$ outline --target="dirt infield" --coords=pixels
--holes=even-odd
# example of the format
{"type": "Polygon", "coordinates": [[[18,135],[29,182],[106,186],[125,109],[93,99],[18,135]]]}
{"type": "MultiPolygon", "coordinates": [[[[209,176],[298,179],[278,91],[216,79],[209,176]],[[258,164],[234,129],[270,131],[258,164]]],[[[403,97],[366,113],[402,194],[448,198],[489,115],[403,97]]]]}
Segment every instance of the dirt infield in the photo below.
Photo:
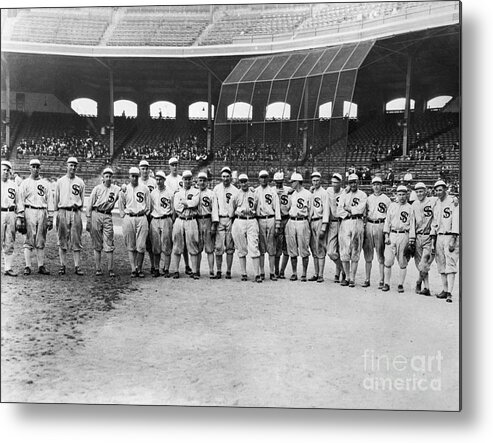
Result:
{"type": "MultiPolygon", "coordinates": [[[[47,264],[52,276],[2,277],[2,328],[2,401],[261,406],[299,407],[430,409],[456,410],[459,403],[459,306],[457,281],[452,305],[432,297],[417,296],[413,290],[417,273],[413,262],[410,266],[404,295],[396,292],[396,283],[387,294],[377,290],[374,283],[370,288],[344,288],[332,282],[333,264],[328,261],[324,284],[280,281],[262,283],[240,282],[236,257],[231,280],[211,281],[205,276],[198,282],[184,277],[178,280],[148,278],[131,280],[121,233],[116,236],[117,253],[115,259],[116,279],[94,276],[94,264],[88,234],[84,232],[83,268],[87,275],[75,276],[70,265],[66,277],[57,277],[58,260],[55,232],[48,235],[47,264]]],[[[17,239],[14,268],[21,273],[23,268],[21,242],[17,239]]],[[[431,275],[432,292],[440,292],[439,279],[433,264],[431,275]]],[[[361,260],[357,285],[363,282],[364,264],[361,260]]],[[[202,275],[207,265],[204,258],[202,265],[202,275]]]]}

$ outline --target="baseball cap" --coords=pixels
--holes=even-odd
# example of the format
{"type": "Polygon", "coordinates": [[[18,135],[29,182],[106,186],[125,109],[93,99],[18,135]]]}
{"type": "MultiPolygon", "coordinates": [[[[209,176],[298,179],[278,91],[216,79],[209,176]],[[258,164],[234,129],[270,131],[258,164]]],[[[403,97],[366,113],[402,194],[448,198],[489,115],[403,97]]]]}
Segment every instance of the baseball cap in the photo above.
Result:
{"type": "Polygon", "coordinates": [[[233,173],[232,172],[230,168],[226,166],[221,169],[221,174],[225,172],[229,174],[233,173]]]}
{"type": "Polygon", "coordinates": [[[261,170],[258,175],[260,177],[268,176],[266,177],[270,176],[269,175],[268,171],[265,170],[261,170]]]}
{"type": "Polygon", "coordinates": [[[397,188],[397,192],[406,192],[407,194],[408,190],[407,187],[403,185],[399,185],[397,188]]]}
{"type": "Polygon", "coordinates": [[[103,170],[103,174],[109,173],[113,175],[114,174],[113,170],[109,167],[108,167],[103,170]]]}
{"type": "Polygon", "coordinates": [[[303,180],[303,178],[301,174],[297,173],[293,173],[290,180],[291,182],[293,181],[297,181],[302,182],[303,180]]]}
{"type": "Polygon", "coordinates": [[[441,186],[447,187],[445,186],[447,186],[445,182],[443,180],[439,180],[434,184],[434,188],[441,186]]]}
{"type": "Polygon", "coordinates": [[[202,178],[207,180],[208,178],[207,174],[204,172],[202,171],[198,173],[197,177],[198,179],[202,178]]]}
{"type": "Polygon", "coordinates": [[[276,172],[274,175],[274,181],[280,181],[284,180],[284,173],[282,172],[276,172]]]}
{"type": "Polygon", "coordinates": [[[182,174],[182,178],[186,178],[191,177],[193,176],[192,172],[189,170],[184,170],[182,174]]]}
{"type": "Polygon", "coordinates": [[[34,159],[30,160],[29,164],[30,166],[35,165],[41,165],[40,161],[37,159],[34,159]]]}
{"type": "Polygon", "coordinates": [[[332,178],[334,178],[340,181],[342,181],[342,177],[341,174],[337,173],[334,173],[332,176],[332,178]]]}
{"type": "Polygon", "coordinates": [[[139,163],[139,167],[144,166],[150,167],[149,166],[149,164],[147,160],[141,160],[139,163]]]}
{"type": "Polygon", "coordinates": [[[348,181],[358,181],[359,179],[358,175],[353,173],[354,174],[350,174],[348,178],[348,181]]]}
{"type": "Polygon", "coordinates": [[[412,181],[412,174],[408,173],[406,175],[405,173],[403,180],[406,181],[412,181]]]}
{"type": "Polygon", "coordinates": [[[247,174],[242,173],[242,174],[239,175],[238,180],[240,181],[244,180],[248,180],[248,178],[247,174]]]}
{"type": "Polygon", "coordinates": [[[6,160],[5,160],[1,162],[2,166],[6,166],[10,169],[12,169],[12,166],[10,162],[6,160]]]}
{"type": "Polygon", "coordinates": [[[382,181],[381,177],[377,176],[375,176],[372,180],[372,184],[375,183],[382,183],[382,181]]]}
{"type": "Polygon", "coordinates": [[[422,189],[426,189],[426,185],[422,182],[418,182],[414,187],[415,190],[422,189]]]}
{"type": "Polygon", "coordinates": [[[158,170],[155,174],[155,177],[160,177],[164,179],[166,179],[166,175],[162,170],[158,170]]]}
{"type": "Polygon", "coordinates": [[[170,165],[178,163],[178,159],[175,157],[171,157],[168,162],[169,164],[170,165]]]}
{"type": "Polygon", "coordinates": [[[74,163],[74,164],[78,164],[78,162],[77,158],[73,157],[69,157],[67,161],[67,164],[74,163]]]}
{"type": "Polygon", "coordinates": [[[317,171],[314,171],[311,175],[312,178],[316,178],[315,177],[321,178],[321,174],[317,171]]]}
{"type": "Polygon", "coordinates": [[[132,175],[140,175],[140,172],[138,168],[134,166],[129,169],[129,174],[132,175]]]}

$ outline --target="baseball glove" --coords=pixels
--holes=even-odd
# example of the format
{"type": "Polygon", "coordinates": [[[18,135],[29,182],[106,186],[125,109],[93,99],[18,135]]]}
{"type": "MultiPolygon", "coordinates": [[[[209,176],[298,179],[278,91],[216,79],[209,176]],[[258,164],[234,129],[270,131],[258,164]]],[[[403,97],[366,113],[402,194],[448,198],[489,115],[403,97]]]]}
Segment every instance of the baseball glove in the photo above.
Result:
{"type": "Polygon", "coordinates": [[[407,260],[408,261],[412,258],[410,257],[414,257],[415,251],[415,247],[414,243],[408,243],[404,249],[404,256],[407,260]]]}
{"type": "Polygon", "coordinates": [[[21,217],[18,217],[16,221],[16,229],[20,234],[25,235],[27,232],[25,218],[21,217]]]}

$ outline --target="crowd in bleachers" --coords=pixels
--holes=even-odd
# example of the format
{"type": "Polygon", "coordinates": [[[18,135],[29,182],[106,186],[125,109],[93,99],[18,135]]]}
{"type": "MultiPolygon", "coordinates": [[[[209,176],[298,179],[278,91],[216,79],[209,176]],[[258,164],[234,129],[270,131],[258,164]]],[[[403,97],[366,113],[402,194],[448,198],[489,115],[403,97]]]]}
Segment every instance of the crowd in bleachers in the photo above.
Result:
{"type": "Polygon", "coordinates": [[[281,145],[277,144],[261,143],[252,140],[249,144],[243,143],[225,144],[214,149],[214,157],[216,161],[220,161],[229,162],[233,161],[238,162],[277,162],[280,160],[287,162],[295,162],[301,160],[301,150],[297,144],[288,142],[281,145]]]}

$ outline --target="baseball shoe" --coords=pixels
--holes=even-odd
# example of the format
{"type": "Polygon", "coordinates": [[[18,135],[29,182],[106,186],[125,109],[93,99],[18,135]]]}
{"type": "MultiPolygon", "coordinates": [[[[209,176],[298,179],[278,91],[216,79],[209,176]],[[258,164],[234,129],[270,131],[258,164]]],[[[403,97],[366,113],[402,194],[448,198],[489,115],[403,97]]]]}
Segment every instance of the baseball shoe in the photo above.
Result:
{"type": "Polygon", "coordinates": [[[447,292],[443,291],[440,294],[436,295],[437,298],[442,299],[446,299],[448,294],[447,292]]]}
{"type": "Polygon", "coordinates": [[[225,278],[227,279],[231,279],[232,277],[231,278],[231,273],[232,272],[228,271],[227,270],[225,278]]]}
{"type": "Polygon", "coordinates": [[[164,278],[170,278],[171,276],[168,269],[163,269],[163,274],[162,274],[164,278]]]}
{"type": "Polygon", "coordinates": [[[137,275],[137,271],[132,271],[130,276],[132,277],[130,278],[136,278],[138,274],[137,275]]]}
{"type": "Polygon", "coordinates": [[[290,281],[297,281],[298,279],[297,275],[295,274],[294,274],[290,277],[290,281]]]}
{"type": "Polygon", "coordinates": [[[4,275],[14,277],[15,277],[19,274],[16,273],[11,269],[4,271],[4,275]]]}
{"type": "Polygon", "coordinates": [[[150,269],[150,273],[152,276],[156,276],[154,275],[156,270],[154,267],[153,267],[151,267],[150,269]]]}
{"type": "Polygon", "coordinates": [[[452,298],[452,294],[451,293],[447,293],[446,303],[447,301],[447,303],[451,303],[453,302],[452,298]]]}
{"type": "Polygon", "coordinates": [[[260,278],[263,280],[265,280],[265,274],[260,274],[260,278]]]}
{"type": "Polygon", "coordinates": [[[342,279],[341,283],[339,284],[342,286],[349,286],[349,281],[345,279],[342,279]]]}
{"type": "Polygon", "coordinates": [[[314,275],[307,280],[311,282],[316,282],[318,279],[318,275],[314,275]]]}
{"type": "Polygon", "coordinates": [[[186,266],[185,270],[185,274],[187,275],[191,275],[192,273],[192,269],[188,266],[186,266]]]}
{"type": "Polygon", "coordinates": [[[277,281],[278,279],[276,275],[274,274],[270,274],[270,280],[273,281],[277,281]]]}
{"type": "Polygon", "coordinates": [[[26,275],[26,276],[31,274],[31,268],[29,267],[25,267],[23,274],[26,275]]]}
{"type": "Polygon", "coordinates": [[[215,279],[215,275],[214,272],[210,272],[209,274],[209,278],[211,279],[215,279]]]}
{"type": "Polygon", "coordinates": [[[324,280],[323,276],[319,276],[317,280],[317,283],[321,283],[325,281],[324,280]]]}
{"type": "Polygon", "coordinates": [[[302,275],[300,279],[301,282],[307,282],[307,278],[306,275],[302,275]]]}
{"type": "Polygon", "coordinates": [[[174,272],[176,273],[173,273],[172,277],[174,278],[172,279],[176,279],[180,278],[179,272],[174,272]]]}
{"type": "Polygon", "coordinates": [[[38,273],[44,275],[50,275],[50,273],[46,268],[44,265],[40,265],[38,269],[38,273]]]}
{"type": "Polygon", "coordinates": [[[282,272],[280,272],[278,278],[281,279],[285,279],[285,274],[282,272]]]}
{"type": "Polygon", "coordinates": [[[193,275],[193,279],[197,280],[200,279],[200,274],[198,273],[194,273],[193,275]]]}
{"type": "Polygon", "coordinates": [[[334,278],[334,283],[340,283],[339,275],[335,275],[334,278]]]}
{"type": "Polygon", "coordinates": [[[382,288],[382,291],[386,292],[390,290],[390,286],[388,284],[384,284],[382,288]]]}
{"type": "Polygon", "coordinates": [[[248,276],[246,275],[242,275],[241,277],[241,281],[248,281],[248,276]]]}
{"type": "Polygon", "coordinates": [[[114,271],[113,270],[109,270],[108,275],[113,278],[117,276],[116,275],[114,271]]]}
{"type": "Polygon", "coordinates": [[[362,285],[362,287],[368,287],[370,286],[370,282],[369,280],[365,280],[365,281],[362,285]]]}
{"type": "Polygon", "coordinates": [[[420,294],[421,290],[421,282],[416,282],[415,291],[416,294],[420,294]]]}
{"type": "Polygon", "coordinates": [[[161,275],[159,271],[159,269],[154,269],[151,273],[151,275],[155,278],[160,277],[161,275]]]}
{"type": "Polygon", "coordinates": [[[344,271],[342,271],[341,281],[342,280],[346,280],[346,275],[344,271]]]}
{"type": "Polygon", "coordinates": [[[356,287],[355,286],[355,282],[353,280],[349,280],[349,282],[348,286],[352,288],[356,287]]]}
{"type": "Polygon", "coordinates": [[[140,278],[144,278],[145,276],[145,275],[144,271],[140,270],[138,272],[138,277],[140,278]]]}
{"type": "Polygon", "coordinates": [[[378,289],[382,289],[384,285],[384,282],[382,281],[380,281],[378,287],[378,289]]]}
{"type": "MultiPolygon", "coordinates": [[[[61,265],[58,272],[59,275],[65,275],[66,273],[66,267],[65,265],[61,265]]],[[[30,274],[30,269],[29,272],[30,274]]]]}
{"type": "Polygon", "coordinates": [[[255,282],[260,283],[264,282],[263,281],[262,277],[260,276],[262,275],[257,275],[255,278],[255,282]]]}
{"type": "Polygon", "coordinates": [[[221,271],[217,271],[216,275],[215,275],[214,279],[221,279],[222,277],[222,273],[221,271]]]}
{"type": "Polygon", "coordinates": [[[429,296],[431,295],[430,290],[427,288],[422,289],[419,293],[420,295],[429,296]]]}
{"type": "Polygon", "coordinates": [[[81,270],[79,266],[76,266],[74,270],[74,272],[75,274],[80,276],[84,275],[83,271],[81,270]]]}
{"type": "Polygon", "coordinates": [[[102,270],[101,269],[97,269],[95,275],[98,276],[102,276],[103,274],[102,270]]]}
{"type": "Polygon", "coordinates": [[[397,292],[399,293],[403,293],[404,291],[403,285],[398,285],[397,292]]]}

